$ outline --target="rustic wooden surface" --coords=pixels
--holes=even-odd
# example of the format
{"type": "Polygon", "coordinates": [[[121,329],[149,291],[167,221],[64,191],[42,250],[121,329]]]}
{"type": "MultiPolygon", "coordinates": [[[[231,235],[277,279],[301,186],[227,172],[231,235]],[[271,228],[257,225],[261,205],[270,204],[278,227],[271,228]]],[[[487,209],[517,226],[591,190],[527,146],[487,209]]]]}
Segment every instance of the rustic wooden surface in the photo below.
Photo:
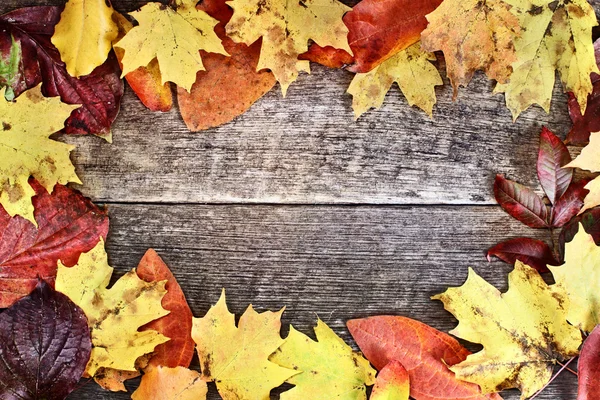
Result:
{"type": "MultiPolygon", "coordinates": [[[[78,146],[73,158],[84,184],[80,189],[95,201],[108,204],[111,218],[111,230],[107,245],[112,265],[121,273],[135,266],[147,248],[155,248],[177,276],[196,317],[202,316],[226,287],[231,311],[241,314],[250,302],[260,309],[278,309],[286,305],[284,332],[290,323],[309,334],[318,316],[352,344],[344,323],[347,319],[379,314],[395,314],[413,317],[447,332],[457,321],[429,296],[463,283],[470,266],[499,288],[506,290],[506,275],[512,268],[500,262],[487,263],[484,250],[501,240],[522,235],[546,239],[545,233],[526,228],[510,218],[495,204],[491,186],[497,172],[528,185],[537,185],[535,170],[539,129],[544,124],[564,138],[570,126],[565,97],[557,85],[550,115],[534,107],[513,123],[500,95],[491,95],[492,84],[479,74],[453,103],[451,86],[440,87],[433,121],[417,109],[410,108],[396,87],[390,93],[383,108],[353,121],[350,96],[344,93],[352,77],[347,73],[313,66],[313,75],[302,75],[283,99],[277,88],[232,123],[201,133],[188,133],[176,110],[165,114],[148,112],[128,88],[119,118],[113,128],[113,145],[94,137],[60,138],[78,146]]],[[[565,372],[537,399],[575,399],[576,378],[565,372]]],[[[130,395],[105,393],[94,383],[84,383],[69,399],[126,399],[130,395]]],[[[25,5],[61,5],[65,0],[4,0],[0,5],[0,13],[25,5]]],[[[135,0],[112,0],[119,11],[131,11],[144,2],[135,0]]],[[[509,391],[504,397],[517,400],[519,392],[509,391]]],[[[600,12],[600,0],[593,0],[594,7],[600,12]]],[[[213,387],[209,398],[218,399],[213,387]]]]}

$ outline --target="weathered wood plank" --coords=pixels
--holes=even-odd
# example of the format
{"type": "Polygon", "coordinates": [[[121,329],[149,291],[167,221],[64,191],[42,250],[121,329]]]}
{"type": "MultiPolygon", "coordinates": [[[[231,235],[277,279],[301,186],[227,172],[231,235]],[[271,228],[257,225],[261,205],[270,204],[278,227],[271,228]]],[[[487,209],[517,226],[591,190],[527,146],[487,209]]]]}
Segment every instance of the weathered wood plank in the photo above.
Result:
{"type": "MultiPolygon", "coordinates": [[[[110,206],[111,224],[108,246],[111,264],[121,273],[135,266],[148,247],[154,247],[169,265],[181,283],[195,316],[201,317],[218,298],[221,288],[226,288],[231,311],[240,314],[251,303],[260,310],[287,307],[282,320],[309,334],[318,315],[347,340],[351,341],[344,324],[347,319],[380,314],[398,314],[418,319],[444,331],[450,330],[456,323],[439,302],[430,301],[430,296],[463,283],[469,267],[473,267],[485,278],[502,290],[506,290],[506,275],[512,267],[500,262],[488,263],[483,255],[488,247],[503,239],[523,235],[544,239],[545,233],[522,226],[497,207],[390,207],[274,206],[126,205],[110,206]]],[[[565,377],[542,395],[541,399],[574,399],[576,391],[575,378],[565,377]]],[[[99,389],[91,384],[71,398],[127,398],[119,395],[102,395],[99,389]]],[[[515,393],[506,399],[517,399],[515,393]]]]}

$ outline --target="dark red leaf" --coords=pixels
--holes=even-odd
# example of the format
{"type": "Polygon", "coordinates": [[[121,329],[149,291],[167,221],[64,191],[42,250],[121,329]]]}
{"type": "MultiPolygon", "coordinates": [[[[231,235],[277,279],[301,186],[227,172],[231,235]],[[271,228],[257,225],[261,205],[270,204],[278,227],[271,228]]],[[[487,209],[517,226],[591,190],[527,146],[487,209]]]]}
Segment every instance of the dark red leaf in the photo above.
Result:
{"type": "Polygon", "coordinates": [[[540,144],[537,165],[537,171],[539,180],[544,191],[550,200],[552,204],[556,204],[559,198],[565,193],[571,182],[573,175],[573,169],[569,168],[561,168],[571,161],[571,157],[567,148],[561,140],[549,130],[543,126],[540,138],[540,144]]]}
{"type": "Polygon", "coordinates": [[[600,331],[599,324],[587,338],[584,343],[580,355],[578,365],[578,393],[577,400],[597,400],[600,395],[600,331]]]}
{"type": "Polygon", "coordinates": [[[112,52],[106,62],[97,68],[89,75],[76,79],[69,75],[58,51],[51,42],[54,27],[59,20],[62,7],[41,6],[22,8],[0,16],[0,57],[6,58],[11,46],[13,38],[21,49],[22,56],[19,69],[11,86],[16,95],[43,82],[42,91],[47,97],[60,96],[63,102],[70,104],[78,104],[83,105],[72,113],[65,126],[65,132],[71,134],[83,134],[90,133],[109,138],[111,125],[118,113],[124,88],[120,75],[120,69],[116,58],[112,52]]]}
{"type": "Polygon", "coordinates": [[[420,34],[426,27],[428,23],[425,16],[433,11],[441,4],[442,0],[362,0],[349,12],[342,18],[349,30],[348,41],[354,57],[342,50],[337,50],[331,47],[322,48],[317,45],[312,45],[308,52],[301,55],[301,59],[322,63],[328,66],[340,67],[352,63],[348,69],[353,72],[358,73],[368,72],[398,52],[410,46],[420,40],[420,34]]]}
{"type": "MultiPolygon", "coordinates": [[[[591,78],[593,89],[592,93],[588,95],[587,104],[585,115],[581,114],[580,106],[576,98],[573,93],[569,93],[568,107],[571,118],[573,122],[573,126],[567,137],[566,142],[572,145],[585,146],[589,141],[590,132],[596,132],[600,131],[600,75],[592,73],[591,78]]],[[[600,38],[594,44],[596,62],[600,67],[600,38]]]]}
{"type": "Polygon", "coordinates": [[[556,266],[560,264],[553,255],[552,249],[544,242],[539,240],[529,238],[521,237],[502,242],[489,249],[487,253],[487,258],[491,263],[491,257],[494,256],[510,264],[514,264],[518,260],[534,268],[540,272],[548,272],[547,265],[551,265],[556,266]]]}
{"type": "Polygon", "coordinates": [[[585,231],[592,236],[596,244],[600,246],[600,208],[593,208],[595,209],[588,210],[582,214],[572,219],[566,224],[564,226],[559,236],[559,251],[562,259],[564,255],[564,251],[565,243],[572,241],[579,228],[579,224],[583,225],[585,231]]]}
{"type": "Polygon", "coordinates": [[[89,200],[76,191],[61,185],[56,185],[52,194],[48,194],[40,184],[31,178],[30,183],[37,194],[32,199],[35,208],[34,215],[38,225],[37,230],[32,223],[19,216],[11,217],[0,207],[0,308],[8,307],[20,298],[27,295],[36,285],[38,276],[53,284],[59,259],[68,267],[76,264],[81,253],[91,250],[98,242],[100,237],[106,238],[109,223],[106,211],[100,209],[89,200]]]}
{"type": "Polygon", "coordinates": [[[589,182],[588,178],[572,183],[564,194],[555,205],[552,210],[553,215],[552,222],[552,227],[562,227],[578,214],[584,204],[584,199],[589,192],[585,187],[589,182]]]}
{"type": "Polygon", "coordinates": [[[140,262],[136,271],[138,276],[143,280],[149,282],[167,280],[166,286],[167,292],[162,301],[163,308],[171,312],[169,314],[144,326],[139,330],[156,330],[172,340],[155,347],[154,356],[149,361],[150,366],[162,366],[174,368],[178,366],[189,367],[194,354],[195,344],[191,336],[193,315],[186,301],[185,296],[175,278],[168,267],[153,249],[149,249],[140,262]]]}
{"type": "Polygon", "coordinates": [[[74,390],[85,369],[91,350],[91,338],[86,317],[83,311],[66,296],[53,290],[46,282],[40,281],[31,294],[16,303],[0,315],[0,398],[7,400],[49,399],[56,400],[63,399],[74,390]]]}
{"type": "Polygon", "coordinates": [[[501,175],[497,175],[494,184],[494,190],[495,198],[502,208],[512,216],[523,223],[533,228],[549,228],[548,208],[540,197],[531,189],[525,186],[512,181],[508,180],[501,175]]]}
{"type": "Polygon", "coordinates": [[[448,335],[420,322],[408,318],[396,316],[379,316],[348,321],[347,325],[351,334],[366,357],[379,371],[393,360],[400,362],[409,374],[410,380],[410,397],[420,400],[465,400],[502,399],[496,394],[482,395],[478,385],[458,380],[448,367],[464,361],[470,352],[466,349],[455,339],[448,335]]]}

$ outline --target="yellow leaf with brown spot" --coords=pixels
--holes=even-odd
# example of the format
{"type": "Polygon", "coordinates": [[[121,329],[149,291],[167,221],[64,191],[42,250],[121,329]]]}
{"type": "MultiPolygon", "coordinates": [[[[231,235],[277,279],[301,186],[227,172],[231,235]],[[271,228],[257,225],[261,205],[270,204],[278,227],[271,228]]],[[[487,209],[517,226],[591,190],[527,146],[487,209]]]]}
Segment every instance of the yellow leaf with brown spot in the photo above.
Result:
{"type": "Polygon", "coordinates": [[[118,30],[116,24],[112,19],[113,9],[106,0],[68,0],[62,13],[60,21],[55,27],[55,31],[51,40],[60,53],[62,61],[65,62],[68,73],[74,77],[78,77],[90,74],[96,68],[105,62],[112,47],[112,42],[117,38],[118,30]]]}
{"type": "Polygon", "coordinates": [[[25,92],[12,102],[5,101],[5,89],[0,90],[0,203],[10,216],[20,215],[36,225],[34,217],[34,209],[31,198],[36,194],[34,190],[27,182],[32,175],[51,194],[57,182],[64,185],[70,182],[81,183],[70,160],[70,152],[76,147],[53,140],[49,137],[64,128],[64,122],[79,105],[65,105],[58,97],[50,98],[43,97],[40,85],[25,92]]]}
{"type": "Polygon", "coordinates": [[[539,104],[545,111],[549,112],[556,71],[558,70],[565,91],[573,92],[579,102],[582,114],[585,113],[588,95],[593,89],[590,77],[591,72],[599,72],[595,59],[592,37],[592,28],[598,24],[594,10],[587,0],[504,0],[512,6],[511,10],[519,19],[521,27],[521,35],[514,42],[517,58],[512,66],[513,72],[508,83],[496,85],[495,93],[505,93],[506,103],[515,119],[525,110],[534,104],[539,104]]]}
{"type": "Polygon", "coordinates": [[[430,62],[436,59],[434,54],[425,52],[421,48],[420,42],[396,54],[369,72],[356,74],[348,89],[348,93],[353,96],[353,107],[356,120],[371,108],[380,108],[384,101],[386,94],[391,88],[394,82],[397,83],[411,106],[415,105],[423,110],[431,117],[433,106],[436,102],[435,86],[443,85],[442,79],[436,67],[430,62]]]}
{"type": "Polygon", "coordinates": [[[172,82],[189,91],[196,80],[196,73],[205,69],[200,55],[199,50],[227,55],[221,41],[215,33],[214,28],[218,21],[203,11],[196,9],[196,0],[177,0],[174,8],[158,3],[149,3],[145,5],[138,11],[130,13],[139,23],[113,46],[123,49],[125,53],[122,59],[124,76],[140,67],[147,67],[152,60],[156,59],[160,70],[162,83],[172,82]]]}
{"type": "Polygon", "coordinates": [[[347,38],[349,31],[342,19],[343,15],[351,9],[337,0],[305,0],[295,1],[267,0],[232,0],[227,3],[235,12],[226,27],[227,34],[235,41],[244,43],[249,46],[262,37],[262,48],[257,70],[270,69],[280,84],[284,97],[290,84],[296,80],[300,71],[310,72],[309,61],[298,60],[298,56],[308,51],[309,39],[322,47],[329,46],[352,53],[347,38]]]}
{"type": "MultiPolygon", "coordinates": [[[[565,166],[565,168],[577,168],[587,170],[593,172],[600,172],[600,131],[591,133],[588,145],[582,149],[581,153],[575,159],[565,166]]],[[[589,191],[584,200],[584,205],[578,214],[580,214],[587,210],[600,205],[600,177],[597,177],[584,187],[589,191]]]]}
{"type": "Polygon", "coordinates": [[[463,286],[450,289],[432,298],[443,301],[445,308],[459,320],[458,326],[450,333],[460,338],[483,345],[483,350],[468,356],[465,361],[450,367],[459,379],[478,384],[485,394],[511,388],[521,389],[523,399],[531,396],[550,380],[554,365],[558,362],[575,356],[582,341],[580,331],[567,322],[568,299],[557,288],[547,285],[537,271],[517,260],[514,270],[508,276],[509,291],[501,293],[472,270],[463,286]]]}
{"type": "Polygon", "coordinates": [[[59,262],[55,289],[65,294],[86,313],[91,334],[93,349],[85,372],[93,377],[101,367],[127,371],[136,371],[136,361],[139,357],[152,352],[156,346],[170,339],[152,330],[139,332],[138,328],[169,313],[160,304],[166,292],[165,285],[167,281],[155,282],[146,282],[140,279],[134,270],[125,274],[109,289],[107,288],[114,269],[108,265],[107,255],[104,249],[104,243],[101,239],[97,246],[87,253],[82,253],[77,264],[71,268],[67,268],[59,262]]]}
{"type": "Polygon", "coordinates": [[[160,366],[153,368],[144,375],[139,386],[132,395],[132,400],[202,400],[206,399],[207,391],[207,386],[198,372],[182,367],[171,368],[160,366]]]}
{"type": "Polygon", "coordinates": [[[578,231],[571,242],[565,243],[565,261],[563,265],[558,267],[548,266],[554,277],[557,287],[569,300],[569,305],[567,309],[567,320],[573,325],[588,333],[592,331],[596,325],[600,324],[600,280],[600,248],[596,245],[592,236],[586,233],[581,223],[578,231]]]}
{"type": "Polygon", "coordinates": [[[285,342],[276,353],[271,356],[270,360],[282,366],[300,372],[287,380],[288,383],[295,385],[295,387],[281,394],[281,400],[328,399],[351,400],[362,400],[367,398],[365,385],[374,385],[376,372],[362,355],[354,351],[322,321],[318,320],[317,325],[314,329],[317,341],[313,341],[307,336],[290,327],[290,332],[285,342]]]}
{"type": "Polygon", "coordinates": [[[421,40],[425,49],[429,51],[443,51],[447,65],[447,73],[456,93],[459,86],[467,86],[476,70],[483,70],[489,78],[502,82],[506,82],[512,71],[511,65],[516,59],[513,41],[520,33],[519,21],[510,11],[511,6],[502,0],[445,0],[436,10],[427,16],[429,23],[428,27],[422,33],[421,40]]]}
{"type": "Polygon", "coordinates": [[[203,318],[195,318],[193,323],[192,337],[196,343],[204,381],[215,381],[221,397],[226,400],[250,399],[259,400],[268,400],[272,389],[280,385],[291,376],[296,374],[296,371],[284,368],[268,360],[269,356],[285,342],[280,336],[282,310],[276,313],[268,311],[259,314],[250,306],[241,317],[236,328],[234,314],[229,312],[226,305],[225,293],[223,292],[217,304],[213,306],[203,318]]]}

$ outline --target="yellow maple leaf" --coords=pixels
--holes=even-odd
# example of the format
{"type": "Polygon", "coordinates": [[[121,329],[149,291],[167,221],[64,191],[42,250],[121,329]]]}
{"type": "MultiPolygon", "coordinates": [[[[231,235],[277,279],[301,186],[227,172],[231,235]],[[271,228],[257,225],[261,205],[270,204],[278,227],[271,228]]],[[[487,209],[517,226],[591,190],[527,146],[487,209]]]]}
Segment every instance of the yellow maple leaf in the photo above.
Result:
{"type": "Polygon", "coordinates": [[[522,28],[521,36],[514,43],[518,60],[512,64],[513,72],[508,83],[496,85],[494,93],[505,93],[507,105],[515,119],[525,110],[533,104],[539,104],[545,111],[549,112],[556,70],[558,70],[565,90],[574,93],[581,107],[581,113],[585,113],[588,94],[592,93],[591,72],[599,72],[596,64],[592,39],[592,27],[596,26],[597,22],[594,10],[587,0],[506,0],[519,19],[522,28]]]}
{"type": "Polygon", "coordinates": [[[205,69],[200,55],[199,50],[228,55],[214,29],[218,22],[203,11],[196,9],[196,0],[178,0],[175,9],[159,3],[149,3],[145,5],[138,11],[130,13],[140,24],[131,30],[114,45],[126,51],[122,60],[124,76],[140,67],[145,67],[155,58],[158,62],[163,84],[167,82],[173,82],[189,92],[196,79],[197,72],[205,69]]]}
{"type": "Polygon", "coordinates": [[[502,82],[506,82],[512,71],[511,65],[516,59],[513,41],[520,33],[519,21],[510,11],[511,6],[502,0],[445,0],[436,10],[427,16],[428,26],[422,33],[423,48],[429,51],[443,51],[447,65],[447,74],[454,88],[456,97],[458,86],[467,86],[476,70],[483,70],[489,78],[502,82]]]}
{"type": "Polygon", "coordinates": [[[386,94],[391,88],[394,82],[397,83],[411,106],[415,105],[425,111],[431,117],[434,103],[436,103],[435,86],[443,85],[442,79],[436,67],[429,62],[436,59],[434,54],[425,52],[421,49],[420,43],[417,43],[399,52],[369,72],[356,74],[349,87],[347,92],[353,96],[353,107],[356,120],[371,108],[380,108],[384,101],[386,94]]]}
{"type": "Polygon", "coordinates": [[[224,291],[217,304],[213,306],[203,318],[194,318],[191,338],[196,342],[203,378],[208,381],[215,381],[221,397],[226,400],[249,399],[268,400],[270,391],[298,372],[278,366],[267,358],[285,342],[280,336],[282,310],[276,313],[269,311],[259,314],[250,306],[240,318],[238,328],[235,324],[235,316],[228,311],[224,291]]]}
{"type": "Polygon", "coordinates": [[[107,288],[114,269],[109,266],[103,240],[102,240],[89,252],[81,254],[77,265],[67,269],[59,260],[55,288],[66,295],[86,313],[92,339],[92,352],[85,372],[93,377],[100,368],[109,368],[127,371],[136,371],[135,363],[139,357],[152,352],[156,346],[170,339],[153,330],[147,330],[138,332],[138,328],[169,313],[161,304],[162,299],[166,293],[165,285],[166,281],[148,283],[140,279],[134,270],[125,274],[109,289],[107,288]]]}
{"type": "Polygon", "coordinates": [[[207,391],[207,385],[201,378],[199,373],[183,367],[170,368],[159,366],[148,370],[142,378],[140,385],[131,396],[132,400],[157,400],[161,399],[170,400],[202,400],[206,399],[207,391]]]}
{"type": "Polygon", "coordinates": [[[78,77],[90,74],[96,67],[101,65],[105,62],[112,47],[112,42],[117,38],[118,28],[112,18],[114,9],[104,0],[69,0],[66,4],[51,40],[59,51],[62,59],[65,64],[70,75],[78,77]]]}
{"type": "Polygon", "coordinates": [[[559,267],[548,266],[554,277],[558,289],[562,291],[569,300],[567,311],[567,319],[570,323],[586,332],[591,332],[596,325],[600,324],[600,317],[598,313],[600,309],[600,248],[596,245],[592,236],[586,233],[581,223],[579,229],[572,241],[565,244],[565,263],[559,267]]]}
{"type": "Polygon", "coordinates": [[[520,388],[523,398],[529,397],[544,386],[551,377],[554,365],[559,361],[575,356],[582,341],[580,331],[567,323],[566,305],[568,301],[559,290],[546,284],[537,271],[517,260],[514,270],[508,276],[509,290],[503,294],[470,269],[468,278],[463,286],[449,289],[445,292],[432,298],[443,301],[445,308],[459,320],[458,326],[450,333],[460,338],[483,345],[483,350],[470,356],[464,361],[450,368],[459,379],[479,384],[485,394],[509,388],[520,388]]]}
{"type": "Polygon", "coordinates": [[[50,136],[64,127],[64,122],[79,105],[68,105],[61,102],[60,98],[43,98],[40,85],[25,92],[12,102],[4,100],[5,89],[0,90],[0,129],[0,203],[10,216],[19,215],[37,225],[34,218],[34,209],[31,199],[36,193],[27,182],[32,175],[51,193],[56,184],[81,183],[70,160],[70,152],[76,147],[52,140],[50,136]]]}
{"type": "Polygon", "coordinates": [[[365,385],[374,385],[376,372],[369,363],[360,353],[356,353],[323,322],[319,319],[314,330],[318,341],[313,341],[307,336],[290,327],[290,332],[284,344],[271,356],[270,360],[286,368],[301,372],[287,379],[288,383],[296,386],[280,395],[282,400],[327,399],[338,399],[357,400],[366,399],[365,385]]]}
{"type": "MultiPolygon", "coordinates": [[[[574,160],[565,166],[565,168],[578,168],[594,172],[600,172],[600,132],[595,132],[590,135],[589,144],[583,148],[579,156],[574,160]]],[[[578,214],[580,214],[587,210],[600,205],[600,177],[597,177],[584,187],[589,191],[584,200],[584,205],[578,214]]]]}
{"type": "Polygon", "coordinates": [[[297,79],[299,71],[310,72],[309,61],[298,60],[298,56],[308,50],[308,41],[312,40],[321,46],[331,46],[352,53],[347,40],[348,29],[342,20],[343,15],[352,9],[336,0],[304,0],[287,2],[279,0],[231,0],[226,3],[234,9],[234,13],[226,28],[227,35],[235,41],[250,45],[262,37],[262,48],[257,70],[266,68],[270,69],[281,86],[284,97],[290,84],[297,79]]]}

